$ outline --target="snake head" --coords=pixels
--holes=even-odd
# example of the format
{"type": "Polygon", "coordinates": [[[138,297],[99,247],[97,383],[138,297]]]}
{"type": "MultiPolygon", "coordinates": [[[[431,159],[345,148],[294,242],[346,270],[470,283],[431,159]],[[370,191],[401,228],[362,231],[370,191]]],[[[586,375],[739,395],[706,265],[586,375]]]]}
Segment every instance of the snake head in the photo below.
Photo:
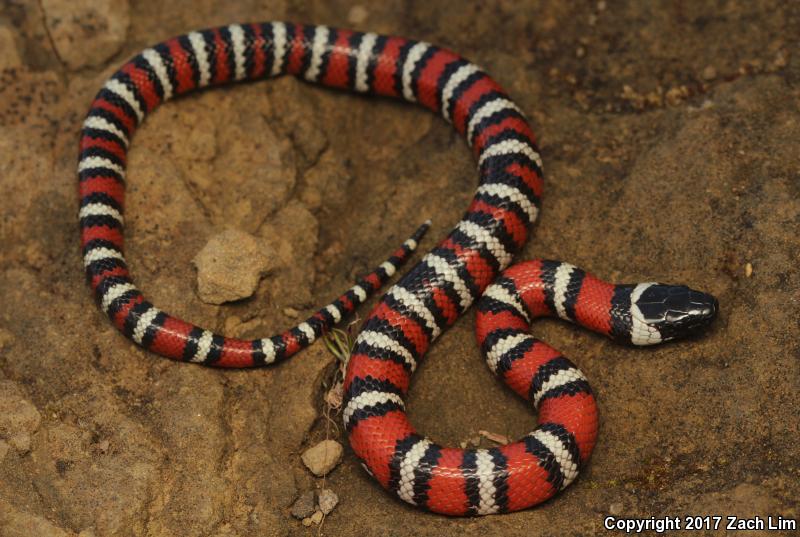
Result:
{"type": "Polygon", "coordinates": [[[685,337],[699,332],[710,324],[716,316],[719,308],[717,299],[709,294],[691,289],[681,285],[669,285],[657,283],[643,283],[635,286],[631,293],[631,342],[635,345],[650,345],[685,337]]]}

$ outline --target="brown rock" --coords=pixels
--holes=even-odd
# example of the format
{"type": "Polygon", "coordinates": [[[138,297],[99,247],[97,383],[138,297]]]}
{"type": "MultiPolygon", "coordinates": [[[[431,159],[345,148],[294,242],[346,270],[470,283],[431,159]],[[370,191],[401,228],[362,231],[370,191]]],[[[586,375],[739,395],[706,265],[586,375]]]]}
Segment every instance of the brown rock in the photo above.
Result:
{"type": "Polygon", "coordinates": [[[273,265],[266,247],[253,236],[245,232],[233,229],[228,229],[211,238],[193,260],[197,270],[198,294],[205,303],[217,304],[237,300],[251,296],[255,290],[261,278],[273,265]]]}
{"type": "Polygon", "coordinates": [[[315,512],[315,491],[307,491],[299,496],[293,504],[291,508],[291,514],[296,518],[301,520],[310,516],[315,512]]]}
{"type": "Polygon", "coordinates": [[[341,459],[343,451],[342,445],[333,440],[325,440],[308,449],[302,455],[302,461],[311,472],[318,476],[323,476],[327,474],[337,466],[341,459]]]}
{"type": "Polygon", "coordinates": [[[329,514],[335,508],[339,501],[338,495],[333,490],[325,488],[320,490],[318,496],[318,503],[320,511],[325,515],[329,514]]]}
{"type": "Polygon", "coordinates": [[[318,525],[322,520],[324,516],[322,512],[317,510],[311,515],[310,519],[312,523],[318,525]]]}
{"type": "Polygon", "coordinates": [[[41,5],[45,15],[45,22],[59,58],[72,70],[87,66],[99,66],[119,51],[127,36],[127,32],[130,21],[128,0],[74,0],[67,2],[56,0],[42,0],[41,5]]]}

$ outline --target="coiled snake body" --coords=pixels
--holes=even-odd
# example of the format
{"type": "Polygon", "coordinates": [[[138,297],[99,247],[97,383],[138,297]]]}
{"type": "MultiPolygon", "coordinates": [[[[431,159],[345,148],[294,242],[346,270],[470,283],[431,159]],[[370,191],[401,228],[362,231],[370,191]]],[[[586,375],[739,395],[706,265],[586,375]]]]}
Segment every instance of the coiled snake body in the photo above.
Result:
{"type": "Polygon", "coordinates": [[[366,319],[346,370],[343,418],[355,454],[381,485],[407,502],[432,511],[453,515],[486,514],[522,509],[545,500],[571,483],[591,454],[597,431],[596,401],[583,374],[556,351],[528,334],[529,322],[538,315],[556,315],[628,343],[650,344],[686,335],[708,324],[717,312],[714,298],[684,287],[655,284],[611,285],[565,263],[537,260],[517,265],[498,277],[527,240],[528,229],[537,217],[542,189],[542,164],[532,131],[522,112],[486,73],[457,54],[421,41],[315,26],[274,22],[259,24],[238,24],[190,33],[146,49],[127,63],[108,80],[92,104],[81,133],[79,165],[80,220],[85,270],[101,308],[125,335],[145,348],[170,358],[218,367],[257,367],[279,362],[313,342],[382,285],[412,253],[428,224],[422,226],[391,258],[309,319],[280,335],[250,341],[227,338],[168,315],[146,300],[134,285],[123,255],[123,206],[126,154],[132,134],[147,114],[163,101],[204,87],[289,74],[326,86],[414,101],[442,115],[465,137],[477,160],[480,184],[463,218],[447,236],[389,290],[366,319]],[[478,306],[478,341],[492,371],[538,409],[538,427],[520,441],[493,449],[457,449],[442,447],[415,432],[404,411],[404,401],[414,369],[434,340],[483,294],[478,306]]]}

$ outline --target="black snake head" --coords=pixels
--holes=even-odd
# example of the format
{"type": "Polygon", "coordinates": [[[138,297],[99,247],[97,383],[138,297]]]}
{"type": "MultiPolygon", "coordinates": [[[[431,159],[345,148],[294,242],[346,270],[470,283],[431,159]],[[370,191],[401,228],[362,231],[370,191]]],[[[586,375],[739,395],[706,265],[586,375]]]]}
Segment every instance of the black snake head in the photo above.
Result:
{"type": "Polygon", "coordinates": [[[681,338],[697,333],[709,325],[716,316],[719,308],[717,299],[709,294],[694,290],[682,285],[670,285],[655,283],[636,284],[631,295],[631,342],[635,345],[648,345],[681,338]]]}

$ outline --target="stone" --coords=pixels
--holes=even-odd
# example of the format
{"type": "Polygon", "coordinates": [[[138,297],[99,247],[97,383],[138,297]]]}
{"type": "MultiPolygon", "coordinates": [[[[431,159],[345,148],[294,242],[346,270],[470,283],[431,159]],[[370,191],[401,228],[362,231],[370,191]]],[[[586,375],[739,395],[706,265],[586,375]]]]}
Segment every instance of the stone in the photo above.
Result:
{"type": "Polygon", "coordinates": [[[293,504],[291,508],[291,514],[296,518],[302,520],[312,515],[315,511],[315,495],[314,491],[307,491],[299,496],[293,504]]]}
{"type": "Polygon", "coordinates": [[[318,510],[311,515],[310,519],[312,523],[318,525],[322,520],[324,516],[322,512],[318,510]]]}
{"type": "Polygon", "coordinates": [[[325,440],[304,451],[301,458],[303,462],[310,471],[317,476],[324,476],[334,469],[341,459],[343,452],[342,445],[333,440],[325,440]]]}
{"type": "Polygon", "coordinates": [[[333,490],[329,489],[321,489],[318,494],[318,505],[321,512],[325,515],[329,514],[335,508],[338,503],[339,499],[337,494],[333,490]]]}
{"type": "Polygon", "coordinates": [[[4,439],[21,454],[29,451],[31,447],[31,435],[38,429],[41,422],[41,417],[35,406],[23,397],[16,384],[11,381],[1,381],[0,386],[0,438],[4,439]]]}
{"type": "Polygon", "coordinates": [[[119,51],[127,36],[127,32],[130,21],[128,0],[77,0],[66,2],[55,0],[42,0],[41,5],[44,12],[45,22],[48,32],[59,58],[69,69],[76,70],[86,66],[93,67],[100,66],[119,51]]]}
{"type": "Polygon", "coordinates": [[[220,304],[249,297],[254,293],[260,280],[272,266],[267,247],[255,237],[243,231],[232,229],[227,229],[211,238],[192,261],[197,268],[198,295],[205,303],[220,304]]]}

